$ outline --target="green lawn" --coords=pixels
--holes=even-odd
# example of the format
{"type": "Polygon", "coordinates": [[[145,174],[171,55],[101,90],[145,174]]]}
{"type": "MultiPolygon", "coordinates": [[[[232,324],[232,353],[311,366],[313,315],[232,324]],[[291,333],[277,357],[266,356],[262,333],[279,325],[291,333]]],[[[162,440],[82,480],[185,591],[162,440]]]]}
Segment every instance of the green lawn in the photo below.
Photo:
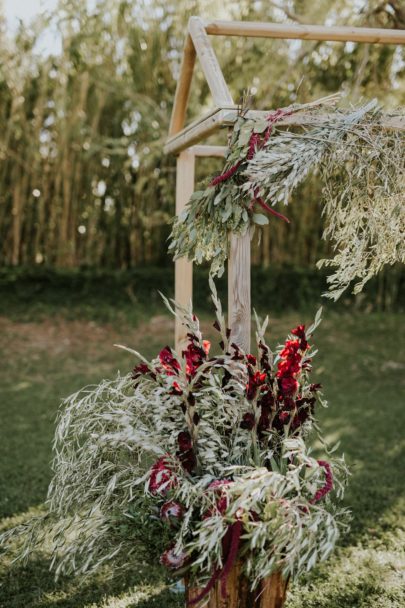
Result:
{"type": "MultiPolygon", "coordinates": [[[[331,407],[319,413],[326,436],[331,440],[339,439],[353,473],[346,500],[353,513],[352,529],[331,559],[307,579],[292,586],[286,608],[399,608],[404,606],[405,532],[403,485],[405,467],[403,433],[405,415],[401,395],[405,388],[404,335],[400,336],[401,316],[392,314],[337,315],[329,305],[316,339],[320,350],[316,367],[316,381],[322,381],[331,407]]],[[[3,529],[24,521],[38,511],[44,499],[50,475],[51,444],[59,399],[84,385],[115,374],[117,369],[126,372],[132,365],[131,356],[112,347],[118,342],[133,346],[151,356],[161,346],[171,342],[173,326],[162,305],[150,322],[132,328],[126,315],[111,309],[108,324],[93,310],[60,311],[56,308],[33,314],[27,309],[21,317],[12,309],[9,316],[0,316],[0,347],[2,353],[0,411],[0,513],[3,529]]],[[[130,608],[173,608],[183,606],[183,596],[172,593],[156,564],[135,563],[130,575],[117,575],[108,569],[82,582],[69,578],[54,582],[47,557],[44,553],[24,566],[16,565],[11,569],[9,556],[3,556],[0,568],[0,608],[130,608]]],[[[273,341],[280,339],[290,327],[302,319],[302,315],[289,313],[272,320],[273,341]]],[[[143,309],[136,318],[145,319],[147,312],[143,309]]]]}

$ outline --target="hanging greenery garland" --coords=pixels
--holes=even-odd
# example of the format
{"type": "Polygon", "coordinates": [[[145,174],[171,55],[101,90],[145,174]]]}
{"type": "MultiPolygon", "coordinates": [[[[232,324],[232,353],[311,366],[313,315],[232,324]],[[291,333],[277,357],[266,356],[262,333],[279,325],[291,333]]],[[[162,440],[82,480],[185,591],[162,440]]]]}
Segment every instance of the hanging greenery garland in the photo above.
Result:
{"type": "Polygon", "coordinates": [[[336,272],[329,277],[330,291],[327,295],[337,299],[353,280],[358,280],[354,292],[360,291],[366,282],[385,265],[405,260],[404,230],[405,224],[404,187],[405,147],[403,134],[397,131],[382,129],[381,124],[385,116],[375,100],[351,111],[335,109],[325,120],[323,107],[337,99],[333,97],[313,103],[313,120],[319,115],[319,124],[298,133],[277,128],[277,123],[283,118],[308,107],[295,105],[269,113],[266,119],[249,118],[249,113],[241,113],[234,127],[223,173],[211,180],[207,188],[194,193],[185,209],[174,221],[169,249],[173,251],[176,258],[185,256],[198,263],[210,261],[212,274],[221,276],[228,253],[228,237],[230,233],[243,234],[252,226],[268,224],[269,220],[265,213],[270,213],[288,222],[287,218],[272,207],[278,203],[288,204],[292,192],[312,172],[319,170],[324,182],[324,213],[326,226],[323,238],[330,238],[336,252],[332,260],[323,260],[319,263],[336,267],[336,272]]]}

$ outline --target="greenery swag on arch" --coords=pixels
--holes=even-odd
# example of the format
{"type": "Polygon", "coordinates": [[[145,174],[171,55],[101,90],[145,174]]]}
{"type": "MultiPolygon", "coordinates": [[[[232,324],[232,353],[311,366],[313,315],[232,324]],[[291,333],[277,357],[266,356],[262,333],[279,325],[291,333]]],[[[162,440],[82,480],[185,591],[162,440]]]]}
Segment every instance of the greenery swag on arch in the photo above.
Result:
{"type": "Polygon", "coordinates": [[[311,103],[315,125],[298,133],[277,128],[277,121],[309,106],[297,104],[269,113],[267,119],[250,117],[243,109],[234,127],[223,172],[209,182],[206,188],[195,192],[183,212],[175,219],[171,235],[170,249],[176,258],[184,256],[197,263],[210,261],[212,274],[221,276],[228,253],[228,233],[244,234],[250,227],[262,226],[270,222],[263,210],[289,221],[272,207],[280,201],[287,206],[291,194],[310,173],[320,172],[323,182],[323,213],[326,221],[323,237],[331,240],[334,252],[332,259],[320,259],[318,266],[330,266],[335,270],[328,278],[329,292],[323,295],[337,300],[345,289],[355,280],[354,293],[360,292],[367,281],[379,272],[383,266],[405,261],[404,233],[405,229],[405,145],[403,132],[381,128],[382,120],[399,115],[399,111],[388,114],[384,112],[375,100],[358,107],[343,110],[336,107],[325,121],[324,107],[336,101],[336,95],[311,103]]]}

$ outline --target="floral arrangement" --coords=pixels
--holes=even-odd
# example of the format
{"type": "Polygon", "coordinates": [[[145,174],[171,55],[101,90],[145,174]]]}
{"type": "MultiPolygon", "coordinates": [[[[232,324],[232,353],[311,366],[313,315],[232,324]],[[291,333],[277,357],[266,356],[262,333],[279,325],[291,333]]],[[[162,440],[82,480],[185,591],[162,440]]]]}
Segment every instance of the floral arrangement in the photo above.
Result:
{"type": "MultiPolygon", "coordinates": [[[[327,459],[315,459],[307,442],[312,431],[320,435],[315,417],[317,404],[325,406],[320,385],[310,380],[314,350],[310,341],[320,319],[320,311],[311,327],[298,326],[273,353],[263,337],[268,322],[257,322],[257,354],[245,353],[233,342],[211,279],[220,351],[213,356],[210,343],[202,337],[198,320],[191,310],[165,303],[187,325],[187,342],[180,356],[166,345],[151,362],[130,349],[139,360],[132,373],[82,390],[66,400],[61,411],[55,439],[54,477],[49,489],[47,515],[23,530],[27,538],[24,556],[45,540],[51,546],[56,573],[73,571],[84,575],[111,559],[128,561],[131,554],[139,550],[139,539],[147,545],[149,560],[153,549],[162,563],[174,576],[187,576],[202,590],[193,603],[203,602],[217,581],[224,583],[236,560],[243,559],[244,572],[254,588],[267,576],[280,571],[286,580],[309,570],[331,553],[342,529],[347,526],[347,511],[335,504],[342,496],[348,473],[343,459],[333,457],[328,449],[327,459]]],[[[2,536],[5,540],[17,531],[2,536]]]]}
{"type": "Polygon", "coordinates": [[[288,218],[273,209],[275,204],[281,202],[287,205],[292,192],[312,172],[319,169],[324,183],[324,213],[326,226],[323,238],[329,238],[336,252],[332,260],[322,260],[318,264],[334,266],[337,271],[329,277],[330,289],[328,296],[337,299],[352,281],[357,281],[353,292],[359,292],[367,281],[385,265],[405,261],[405,214],[404,196],[405,174],[405,145],[403,132],[381,128],[381,120],[388,117],[374,100],[350,111],[337,109],[326,118],[318,116],[325,106],[335,102],[336,95],[310,104],[314,126],[299,132],[278,129],[277,124],[281,119],[309,107],[296,105],[270,112],[265,120],[256,118],[247,112],[242,111],[234,127],[223,172],[211,180],[205,189],[194,192],[184,211],[174,220],[170,246],[176,258],[185,256],[198,263],[210,261],[212,274],[222,275],[228,252],[228,237],[230,233],[243,234],[252,227],[265,225],[270,221],[263,212],[273,214],[288,222],[288,218]]]}

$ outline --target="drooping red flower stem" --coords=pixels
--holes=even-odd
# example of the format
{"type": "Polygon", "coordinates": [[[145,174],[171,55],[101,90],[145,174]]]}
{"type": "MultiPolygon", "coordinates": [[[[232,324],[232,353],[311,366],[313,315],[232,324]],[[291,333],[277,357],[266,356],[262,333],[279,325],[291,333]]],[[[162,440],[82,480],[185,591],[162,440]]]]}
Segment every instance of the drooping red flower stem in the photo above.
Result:
{"type": "MultiPolygon", "coordinates": [[[[228,180],[235,175],[242,164],[246,161],[252,160],[258,150],[262,149],[271,135],[274,124],[283,118],[294,113],[290,110],[278,109],[269,114],[266,119],[269,124],[262,135],[253,131],[250,137],[248,149],[245,158],[240,159],[233,165],[221,174],[217,176],[210,182],[210,186],[214,187],[228,180]]],[[[251,206],[255,203],[259,204],[267,212],[289,223],[289,219],[282,214],[274,210],[271,206],[266,203],[260,195],[257,187],[253,193],[253,198],[251,206]]]]}
{"type": "Polygon", "coordinates": [[[242,521],[238,520],[229,526],[225,535],[223,543],[223,550],[225,563],[222,569],[216,568],[207,584],[204,588],[198,595],[188,602],[188,606],[192,606],[202,601],[211,591],[217,582],[221,580],[221,595],[225,598],[227,594],[226,589],[226,584],[227,578],[233,567],[236,561],[243,527],[242,521]]]}
{"type": "Polygon", "coordinates": [[[326,461],[318,460],[318,464],[325,469],[325,482],[324,486],[317,491],[314,496],[310,501],[311,505],[317,503],[333,489],[333,476],[330,464],[326,461]]]}

